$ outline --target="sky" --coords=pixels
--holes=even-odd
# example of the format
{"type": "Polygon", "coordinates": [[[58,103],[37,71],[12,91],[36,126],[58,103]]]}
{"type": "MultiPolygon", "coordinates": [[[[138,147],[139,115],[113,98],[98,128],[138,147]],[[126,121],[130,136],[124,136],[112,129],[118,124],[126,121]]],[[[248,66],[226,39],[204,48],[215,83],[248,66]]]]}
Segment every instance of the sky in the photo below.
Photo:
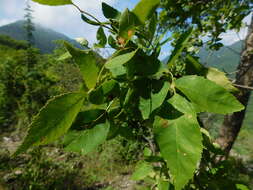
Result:
{"type": "MultiPolygon", "coordinates": [[[[57,6],[57,7],[41,5],[37,3],[31,2],[32,9],[34,10],[33,16],[34,18],[34,22],[62,33],[72,38],[84,37],[90,41],[94,42],[96,34],[96,27],[88,25],[81,20],[80,14],[77,9],[70,5],[61,6],[57,6]]],[[[90,13],[98,18],[103,21],[105,19],[102,14],[101,5],[102,1],[107,3],[112,6],[120,10],[124,10],[126,8],[133,8],[137,1],[138,0],[74,0],[74,3],[78,5],[81,9],[90,13]]],[[[26,0],[0,0],[0,26],[22,19],[24,15],[24,9],[26,5],[26,0]]]]}
{"type": "MultiPolygon", "coordinates": [[[[41,5],[37,3],[31,2],[32,9],[34,10],[33,14],[34,22],[46,27],[50,28],[56,31],[64,34],[71,38],[79,38],[81,37],[87,39],[90,43],[94,43],[96,40],[96,35],[97,27],[92,26],[85,23],[81,20],[80,15],[76,8],[70,5],[53,7],[49,6],[41,5]]],[[[102,14],[101,5],[102,1],[105,2],[121,11],[127,8],[132,9],[139,0],[73,0],[81,9],[88,12],[97,17],[101,21],[105,20],[102,14]]],[[[0,0],[0,26],[14,22],[23,18],[24,14],[24,9],[26,4],[26,0],[0,0]]],[[[247,33],[247,29],[242,29],[239,33],[232,31],[222,34],[223,42],[226,45],[230,45],[239,40],[244,39],[247,33]]],[[[169,47],[165,47],[162,53],[162,57],[166,57],[169,53],[169,47]]],[[[245,18],[245,22],[249,22],[250,18],[251,17],[245,18]]]]}

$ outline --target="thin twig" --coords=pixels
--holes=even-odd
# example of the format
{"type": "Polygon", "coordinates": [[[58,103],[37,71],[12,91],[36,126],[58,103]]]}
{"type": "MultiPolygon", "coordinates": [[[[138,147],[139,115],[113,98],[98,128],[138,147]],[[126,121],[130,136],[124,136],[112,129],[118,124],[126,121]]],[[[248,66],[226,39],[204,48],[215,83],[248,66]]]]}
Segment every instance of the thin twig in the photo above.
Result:
{"type": "Polygon", "coordinates": [[[76,7],[79,11],[80,12],[87,15],[95,20],[96,22],[101,23],[98,19],[89,13],[85,11],[84,11],[77,5],[72,2],[72,5],[76,7]]]}
{"type": "Polygon", "coordinates": [[[85,14],[93,19],[100,25],[110,30],[112,30],[112,29],[101,22],[95,17],[89,13],[85,11],[82,10],[79,6],[72,2],[72,5],[77,8],[80,13],[85,14]]]}
{"type": "Polygon", "coordinates": [[[253,90],[253,87],[242,85],[236,84],[232,84],[236,87],[242,88],[246,89],[253,90]]]}

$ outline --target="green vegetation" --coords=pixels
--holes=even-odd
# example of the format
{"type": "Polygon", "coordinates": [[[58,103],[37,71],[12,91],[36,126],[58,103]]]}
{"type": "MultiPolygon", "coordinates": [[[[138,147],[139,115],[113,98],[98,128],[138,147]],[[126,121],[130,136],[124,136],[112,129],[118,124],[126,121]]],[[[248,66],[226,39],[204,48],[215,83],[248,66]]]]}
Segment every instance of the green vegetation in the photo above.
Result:
{"type": "Polygon", "coordinates": [[[238,91],[224,73],[214,68],[201,64],[197,50],[201,45],[200,35],[211,32],[211,39],[208,43],[208,48],[218,50],[221,46],[218,36],[223,30],[240,28],[242,18],[248,13],[249,5],[246,0],[240,18],[229,11],[238,12],[238,1],[231,1],[230,7],[222,9],[223,1],[211,5],[217,11],[210,11],[209,3],[198,5],[200,12],[195,9],[197,5],[179,1],[175,3],[185,8],[186,14],[179,18],[169,13],[170,8],[180,15],[182,10],[166,1],[162,3],[158,0],[140,0],[133,10],[126,9],[122,13],[105,3],[101,4],[103,13],[108,20],[104,23],[82,10],[70,0],[34,0],[35,2],[51,6],[74,5],[79,11],[84,22],[97,26],[97,42],[91,47],[77,48],[67,42],[58,42],[59,46],[52,54],[42,54],[29,43],[22,41],[17,41],[5,36],[0,36],[0,78],[0,139],[0,190],[3,183],[8,189],[29,189],[34,190],[59,189],[103,189],[112,190],[125,189],[186,190],[215,189],[220,190],[227,189],[236,190],[252,188],[252,170],[247,168],[252,160],[252,151],[247,149],[250,145],[249,131],[242,130],[241,135],[230,156],[214,141],[213,137],[217,131],[216,127],[223,118],[220,114],[230,114],[241,111],[246,107],[234,96],[238,91]],[[172,45],[173,50],[165,65],[158,59],[161,48],[164,44],[163,33],[174,29],[172,45]],[[106,61],[93,50],[106,47],[107,43],[115,51],[106,61]],[[210,23],[219,24],[220,14],[217,10],[226,15],[225,19],[231,25],[217,25],[214,31],[210,23]],[[247,159],[238,157],[234,152],[248,155],[247,159]],[[205,23],[195,22],[202,17],[205,23]],[[189,21],[193,26],[184,25],[189,21]],[[166,21],[166,14],[171,16],[166,21]],[[242,142],[247,148],[242,148],[242,142]],[[160,11],[156,11],[159,6],[160,11]],[[232,15],[232,19],[227,15],[232,15]]]}
{"type": "MultiPolygon", "coordinates": [[[[33,32],[35,43],[35,47],[41,50],[42,53],[53,53],[53,50],[57,47],[57,43],[53,43],[57,40],[64,40],[69,42],[73,44],[77,47],[81,48],[81,47],[78,43],[64,35],[60,33],[56,32],[52,30],[36,24],[35,27],[35,31],[33,32]]],[[[21,20],[14,23],[13,23],[3,26],[0,27],[0,34],[5,35],[7,35],[17,40],[27,40],[27,37],[26,32],[24,27],[25,21],[21,20]]]]}

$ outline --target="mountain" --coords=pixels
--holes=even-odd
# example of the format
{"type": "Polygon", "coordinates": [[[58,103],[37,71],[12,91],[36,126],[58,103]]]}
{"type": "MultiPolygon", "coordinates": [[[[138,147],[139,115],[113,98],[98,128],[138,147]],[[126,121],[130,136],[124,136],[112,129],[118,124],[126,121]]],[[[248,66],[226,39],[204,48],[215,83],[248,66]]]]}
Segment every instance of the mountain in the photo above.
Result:
{"type": "Polygon", "coordinates": [[[230,73],[236,71],[236,69],[239,63],[240,59],[240,52],[242,51],[243,45],[243,41],[239,41],[229,46],[224,46],[217,51],[212,51],[205,49],[207,48],[202,48],[199,53],[200,59],[203,64],[210,67],[215,67],[228,73],[230,73]]]}
{"type": "MultiPolygon", "coordinates": [[[[41,50],[42,53],[51,53],[57,46],[57,44],[53,42],[56,40],[64,40],[69,42],[77,47],[81,47],[80,46],[75,40],[71,39],[63,34],[60,33],[50,29],[44,27],[40,25],[36,24],[35,27],[34,35],[35,41],[35,47],[41,50]]],[[[26,22],[22,20],[6,25],[0,27],[0,34],[5,35],[7,35],[17,40],[25,40],[27,39],[26,34],[26,32],[24,28],[24,22],[26,22]]]]}

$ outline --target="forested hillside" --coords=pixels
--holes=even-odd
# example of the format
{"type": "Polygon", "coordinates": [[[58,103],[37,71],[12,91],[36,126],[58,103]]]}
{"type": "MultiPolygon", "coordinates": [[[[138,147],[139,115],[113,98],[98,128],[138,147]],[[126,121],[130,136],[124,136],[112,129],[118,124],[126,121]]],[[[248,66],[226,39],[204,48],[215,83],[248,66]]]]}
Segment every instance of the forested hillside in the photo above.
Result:
{"type": "MultiPolygon", "coordinates": [[[[53,51],[57,46],[58,45],[54,42],[57,40],[65,40],[73,44],[77,47],[81,48],[81,47],[76,41],[71,39],[65,35],[58,32],[53,31],[52,29],[46,28],[38,24],[35,25],[35,30],[33,34],[35,39],[35,47],[41,50],[42,53],[52,53],[53,51]]],[[[26,32],[24,27],[25,21],[21,21],[23,20],[6,25],[0,27],[0,34],[7,35],[17,40],[27,40],[26,32]]]]}

